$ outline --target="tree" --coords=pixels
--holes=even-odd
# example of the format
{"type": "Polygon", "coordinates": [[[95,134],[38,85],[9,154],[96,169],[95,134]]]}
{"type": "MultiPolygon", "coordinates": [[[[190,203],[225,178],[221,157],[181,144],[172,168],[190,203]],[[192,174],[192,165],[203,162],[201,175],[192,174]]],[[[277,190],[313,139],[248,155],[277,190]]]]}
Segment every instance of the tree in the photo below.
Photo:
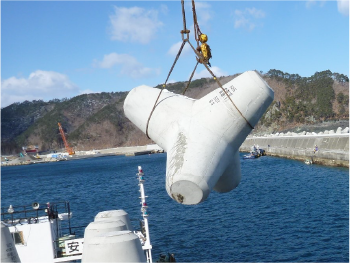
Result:
{"type": "Polygon", "coordinates": [[[337,100],[339,104],[343,104],[345,96],[344,95],[341,91],[339,94],[338,92],[337,99],[337,100]]]}

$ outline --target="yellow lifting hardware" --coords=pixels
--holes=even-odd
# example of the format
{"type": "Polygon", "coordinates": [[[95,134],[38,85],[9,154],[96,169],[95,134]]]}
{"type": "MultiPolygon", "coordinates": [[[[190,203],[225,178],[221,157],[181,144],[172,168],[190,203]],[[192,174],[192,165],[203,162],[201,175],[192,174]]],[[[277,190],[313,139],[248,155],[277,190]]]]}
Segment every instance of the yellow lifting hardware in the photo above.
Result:
{"type": "MultiPolygon", "coordinates": [[[[210,69],[211,66],[208,59],[212,58],[210,46],[206,43],[208,39],[207,35],[201,32],[198,24],[197,19],[194,0],[192,0],[192,6],[194,25],[194,33],[195,39],[197,43],[197,48],[193,47],[189,40],[189,35],[190,31],[186,27],[186,22],[184,4],[184,0],[181,0],[182,7],[183,23],[183,30],[180,31],[183,41],[173,63],[173,64],[163,85],[160,91],[153,107],[150,113],[146,126],[146,135],[149,139],[148,130],[149,122],[154,111],[161,94],[165,87],[177,61],[186,43],[188,43],[197,56],[197,62],[194,69],[184,90],[182,94],[184,95],[190,84],[195,72],[198,65],[200,63],[205,67],[216,82],[236,109],[240,112],[236,106],[233,102],[231,98],[227,93],[227,92],[222,86],[220,82],[214,74],[210,69]],[[201,45],[198,45],[200,41],[201,45]]],[[[245,117],[241,113],[241,114],[244,119],[245,117]]],[[[250,125],[248,121],[246,122],[250,125]]]]}
{"type": "Polygon", "coordinates": [[[209,46],[206,42],[207,42],[208,38],[206,34],[202,34],[199,36],[199,40],[201,43],[201,45],[197,47],[197,51],[201,52],[201,53],[203,57],[198,59],[200,63],[205,63],[211,66],[209,60],[212,56],[211,55],[211,50],[209,46]]]}
{"type": "Polygon", "coordinates": [[[210,66],[209,60],[212,56],[211,55],[211,50],[209,46],[206,42],[208,41],[208,39],[207,35],[202,33],[200,29],[198,24],[194,0],[192,0],[193,22],[194,20],[194,33],[195,39],[197,43],[197,48],[196,50],[203,56],[198,56],[197,60],[198,62],[203,64],[207,64],[210,66]],[[199,45],[199,42],[201,42],[201,45],[199,45]]]}

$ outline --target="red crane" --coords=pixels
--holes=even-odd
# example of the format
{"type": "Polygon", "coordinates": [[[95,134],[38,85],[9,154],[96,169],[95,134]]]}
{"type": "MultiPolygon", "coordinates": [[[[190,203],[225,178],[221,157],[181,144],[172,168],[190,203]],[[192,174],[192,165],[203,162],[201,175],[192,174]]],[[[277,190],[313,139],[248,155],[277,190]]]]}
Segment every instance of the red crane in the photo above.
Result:
{"type": "Polygon", "coordinates": [[[70,147],[67,141],[62,127],[60,123],[58,123],[60,133],[62,137],[65,147],[66,151],[70,154],[68,155],[73,155],[75,154],[74,150],[70,147]]]}

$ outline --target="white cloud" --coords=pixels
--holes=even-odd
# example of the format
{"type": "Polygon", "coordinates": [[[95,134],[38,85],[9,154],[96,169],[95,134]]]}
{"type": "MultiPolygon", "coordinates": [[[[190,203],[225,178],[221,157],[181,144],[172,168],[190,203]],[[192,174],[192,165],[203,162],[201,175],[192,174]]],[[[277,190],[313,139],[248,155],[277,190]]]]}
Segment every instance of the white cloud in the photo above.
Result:
{"type": "Polygon", "coordinates": [[[59,98],[70,97],[78,94],[79,88],[73,83],[69,79],[66,75],[57,72],[49,71],[38,70],[30,74],[28,78],[21,78],[11,77],[2,81],[1,84],[1,107],[5,107],[15,102],[22,102],[26,100],[30,101],[35,100],[49,100],[55,98],[59,98]]]}
{"type": "Polygon", "coordinates": [[[349,0],[337,0],[337,4],[338,10],[341,14],[348,16],[349,14],[349,0]]]}
{"type": "Polygon", "coordinates": [[[312,6],[316,5],[317,1],[316,3],[316,0],[307,0],[305,4],[307,8],[311,8],[312,6]]]}
{"type": "Polygon", "coordinates": [[[114,40],[126,42],[135,42],[145,44],[149,43],[154,36],[156,35],[157,31],[163,24],[162,22],[158,20],[158,11],[154,10],[148,10],[138,7],[124,8],[126,7],[118,7],[114,6],[115,13],[109,17],[111,26],[111,39],[114,40]]]}
{"type": "Polygon", "coordinates": [[[327,4],[325,3],[329,0],[307,0],[305,5],[306,5],[307,8],[312,8],[314,6],[323,7],[327,4]]]}
{"type": "MultiPolygon", "coordinates": [[[[172,56],[176,56],[179,50],[182,43],[182,41],[181,41],[172,45],[168,51],[167,54],[172,56]]],[[[192,49],[189,44],[186,43],[181,53],[181,55],[186,55],[191,54],[191,51],[194,53],[192,50],[192,49]]]]}
{"type": "MultiPolygon", "coordinates": [[[[196,2],[195,5],[196,11],[200,10],[201,9],[209,9],[212,7],[206,2],[196,2]]],[[[191,6],[192,9],[192,5],[189,1],[188,5],[191,6]]]]}
{"type": "Polygon", "coordinates": [[[100,68],[111,68],[116,65],[122,65],[120,72],[122,74],[129,76],[134,79],[153,76],[154,75],[160,75],[160,69],[157,69],[145,67],[139,62],[138,62],[136,58],[127,54],[110,53],[104,56],[103,60],[101,61],[94,60],[93,66],[100,68]]]}
{"type": "Polygon", "coordinates": [[[100,93],[89,89],[84,89],[86,90],[81,90],[79,93],[80,95],[85,94],[100,93]]]}
{"type": "Polygon", "coordinates": [[[129,63],[136,63],[136,59],[133,57],[127,54],[123,54],[111,53],[110,54],[104,55],[103,60],[99,62],[100,61],[95,60],[94,62],[94,66],[96,67],[103,68],[110,68],[117,64],[129,63]]]}
{"type": "Polygon", "coordinates": [[[212,10],[211,6],[207,3],[203,2],[197,2],[195,5],[197,16],[197,18],[199,25],[206,25],[207,22],[211,19],[212,19],[213,13],[212,15],[212,10]]]}
{"type": "Polygon", "coordinates": [[[247,13],[248,13],[255,18],[263,18],[265,17],[265,13],[261,10],[259,10],[255,8],[248,8],[246,9],[247,13]]]}
{"type": "MultiPolygon", "coordinates": [[[[207,69],[204,69],[198,73],[196,71],[193,77],[193,80],[203,78],[212,78],[212,76],[208,71],[207,69]]],[[[223,71],[218,67],[214,66],[213,66],[210,68],[212,72],[213,72],[216,77],[226,76],[229,74],[223,71]]]]}
{"type": "Polygon", "coordinates": [[[161,4],[160,9],[161,13],[166,14],[164,15],[168,14],[169,10],[167,5],[161,4]]]}
{"type": "Polygon", "coordinates": [[[259,10],[253,7],[254,8],[247,8],[244,10],[235,10],[234,15],[235,20],[234,27],[235,28],[243,28],[250,31],[254,29],[257,25],[258,21],[258,19],[261,19],[265,17],[265,13],[261,10],[259,10]]]}
{"type": "MultiPolygon", "coordinates": [[[[196,1],[195,5],[196,9],[197,19],[199,26],[204,25],[213,17],[211,5],[206,2],[202,2],[196,1]]],[[[190,10],[191,10],[191,12],[188,11],[187,13],[193,14],[192,13],[192,3],[190,2],[186,2],[186,8],[190,10]]]]}

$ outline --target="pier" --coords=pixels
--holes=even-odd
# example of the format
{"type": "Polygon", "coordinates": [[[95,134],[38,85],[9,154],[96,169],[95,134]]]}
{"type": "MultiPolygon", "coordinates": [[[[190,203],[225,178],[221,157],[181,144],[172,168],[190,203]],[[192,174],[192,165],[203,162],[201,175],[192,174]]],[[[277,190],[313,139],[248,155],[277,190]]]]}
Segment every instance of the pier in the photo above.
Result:
{"type": "Polygon", "coordinates": [[[331,131],[327,131],[318,134],[314,133],[286,133],[266,135],[258,137],[252,136],[248,137],[240,147],[240,151],[245,152],[249,152],[252,146],[255,145],[266,151],[266,155],[274,156],[304,161],[309,160],[314,164],[318,164],[332,166],[349,167],[349,128],[342,130],[338,129],[337,132],[331,131]]]}

